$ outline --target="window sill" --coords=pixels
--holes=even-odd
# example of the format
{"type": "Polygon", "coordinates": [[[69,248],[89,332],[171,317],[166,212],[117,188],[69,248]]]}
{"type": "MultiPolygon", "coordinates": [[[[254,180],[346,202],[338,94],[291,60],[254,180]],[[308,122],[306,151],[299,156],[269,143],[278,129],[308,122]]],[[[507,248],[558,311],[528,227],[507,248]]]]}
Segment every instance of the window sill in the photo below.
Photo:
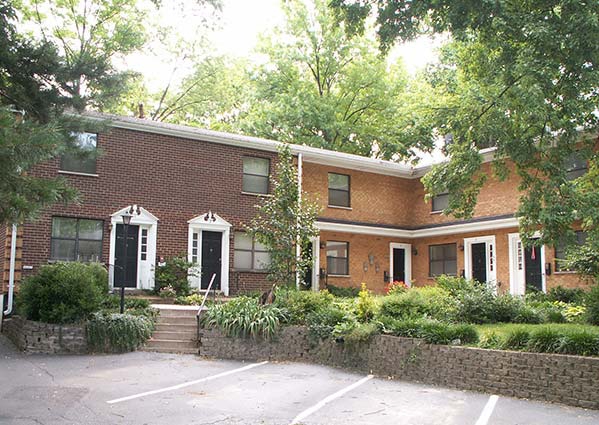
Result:
{"type": "Polygon", "coordinates": [[[574,275],[579,274],[575,271],[566,270],[562,271],[554,271],[554,273],[552,274],[559,275],[574,275]]]}
{"type": "Polygon", "coordinates": [[[339,206],[331,205],[327,205],[328,208],[340,209],[347,210],[352,210],[352,207],[339,206]]]}
{"type": "Polygon", "coordinates": [[[266,270],[248,269],[235,269],[235,268],[231,271],[238,273],[247,273],[264,274],[268,274],[268,271],[266,270]]]}
{"type": "Polygon", "coordinates": [[[443,211],[441,210],[437,211],[432,211],[431,210],[430,215],[439,215],[443,214],[443,211]]]}
{"type": "Polygon", "coordinates": [[[273,195],[269,193],[264,194],[260,193],[244,192],[243,190],[241,193],[242,195],[246,195],[260,197],[272,197],[273,195]]]}
{"type": "Polygon", "coordinates": [[[332,274],[328,274],[327,277],[336,278],[348,278],[351,276],[349,275],[340,275],[332,274]]]}
{"type": "Polygon", "coordinates": [[[99,177],[99,175],[97,174],[87,173],[71,171],[59,170],[58,171],[59,174],[72,175],[90,177],[99,177]]]}

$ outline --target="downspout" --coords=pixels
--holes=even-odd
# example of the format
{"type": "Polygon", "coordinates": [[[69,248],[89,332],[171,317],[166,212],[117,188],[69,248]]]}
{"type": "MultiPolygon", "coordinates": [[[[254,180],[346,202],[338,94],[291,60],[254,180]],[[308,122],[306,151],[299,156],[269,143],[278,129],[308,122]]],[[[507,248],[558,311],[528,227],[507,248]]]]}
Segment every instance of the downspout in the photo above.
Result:
{"type": "MultiPolygon", "coordinates": [[[[299,216],[298,214],[297,223],[297,228],[298,230],[296,242],[296,289],[300,289],[300,275],[299,270],[297,266],[301,258],[301,236],[299,233],[300,225],[299,220],[299,216]]],[[[301,152],[298,155],[298,210],[302,200],[302,184],[303,162],[303,156],[301,152]]]]}
{"type": "Polygon", "coordinates": [[[7,309],[2,313],[5,315],[11,314],[13,307],[14,282],[15,268],[16,253],[17,237],[17,224],[12,224],[11,241],[10,261],[9,274],[9,281],[8,294],[7,309]]]}

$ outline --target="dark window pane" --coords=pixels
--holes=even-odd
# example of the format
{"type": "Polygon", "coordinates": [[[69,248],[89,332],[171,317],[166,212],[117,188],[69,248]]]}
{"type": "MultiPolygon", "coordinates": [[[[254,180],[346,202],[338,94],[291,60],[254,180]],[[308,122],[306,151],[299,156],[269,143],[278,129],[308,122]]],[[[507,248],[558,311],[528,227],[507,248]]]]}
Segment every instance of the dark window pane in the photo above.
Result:
{"type": "Polygon", "coordinates": [[[334,275],[349,275],[348,260],[348,242],[327,241],[326,245],[327,265],[327,273],[334,275]]]}
{"type": "Polygon", "coordinates": [[[564,162],[564,167],[566,170],[566,176],[568,180],[573,180],[586,174],[588,168],[586,159],[578,152],[572,152],[564,162]]]}
{"type": "Polygon", "coordinates": [[[441,245],[433,245],[429,246],[429,270],[430,276],[437,276],[442,274],[457,275],[457,249],[456,244],[445,244],[441,245]]]}
{"type": "Polygon", "coordinates": [[[51,259],[55,260],[66,261],[76,261],[76,240],[60,240],[54,239],[51,243],[51,259]]]}
{"type": "Polygon", "coordinates": [[[348,261],[346,258],[342,258],[328,257],[327,260],[327,273],[333,275],[348,275],[348,261]]]}
{"type": "Polygon", "coordinates": [[[79,239],[88,239],[101,240],[102,238],[103,222],[96,220],[90,220],[81,219],[79,222],[79,239]]]}
{"type": "Polygon", "coordinates": [[[75,239],[77,230],[77,219],[58,217],[54,217],[52,221],[52,237],[68,238],[75,239]]]}
{"type": "Polygon", "coordinates": [[[234,253],[234,267],[238,269],[252,269],[252,251],[240,251],[236,250],[234,253]]]}
{"type": "Polygon", "coordinates": [[[329,189],[329,205],[336,206],[350,207],[349,195],[350,192],[331,189],[329,189]]]}
{"type": "Polygon", "coordinates": [[[269,169],[270,161],[269,159],[250,157],[243,157],[243,174],[249,174],[258,175],[268,177],[269,175],[269,169]]]}
{"type": "Polygon", "coordinates": [[[446,193],[445,194],[441,194],[433,197],[432,204],[432,211],[434,212],[441,211],[445,210],[448,206],[449,199],[449,195],[450,194],[446,193]]]}
{"type": "Polygon", "coordinates": [[[328,185],[329,189],[338,189],[348,191],[349,189],[349,176],[347,175],[338,174],[332,173],[328,173],[328,185]]]}
{"type": "Polygon", "coordinates": [[[268,194],[268,181],[269,183],[268,177],[257,176],[251,175],[243,175],[243,184],[242,189],[244,192],[262,194],[268,194]]]}
{"type": "Polygon", "coordinates": [[[95,262],[99,261],[101,257],[102,243],[101,241],[89,241],[79,240],[79,251],[77,255],[77,261],[88,262],[95,262]]]}
{"type": "Polygon", "coordinates": [[[91,174],[96,174],[96,163],[95,152],[97,144],[97,135],[92,133],[79,133],[76,135],[77,139],[77,143],[81,149],[80,154],[71,154],[63,155],[61,159],[61,170],[66,171],[81,172],[91,174]]]}
{"type": "Polygon", "coordinates": [[[258,270],[262,270],[267,269],[270,263],[270,253],[268,252],[254,252],[254,269],[258,270]]]}

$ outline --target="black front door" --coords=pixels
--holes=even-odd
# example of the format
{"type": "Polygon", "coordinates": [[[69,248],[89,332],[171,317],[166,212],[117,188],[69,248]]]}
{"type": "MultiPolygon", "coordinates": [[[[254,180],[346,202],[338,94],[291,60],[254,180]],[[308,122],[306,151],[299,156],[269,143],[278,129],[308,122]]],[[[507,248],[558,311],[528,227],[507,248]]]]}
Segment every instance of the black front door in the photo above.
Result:
{"type": "Polygon", "coordinates": [[[202,244],[201,267],[202,272],[201,277],[201,289],[208,289],[209,284],[213,274],[217,274],[211,289],[220,289],[221,279],[221,260],[222,232],[218,232],[202,231],[202,244]]]}
{"type": "Polygon", "coordinates": [[[393,281],[405,282],[405,249],[401,248],[393,248],[393,281]]]}
{"type": "Polygon", "coordinates": [[[138,247],[139,225],[127,225],[127,253],[125,256],[125,226],[122,224],[116,224],[116,230],[114,276],[114,287],[122,287],[124,282],[124,287],[136,288],[137,273],[138,247]]]}
{"type": "Polygon", "coordinates": [[[542,291],[542,280],[541,257],[541,247],[532,247],[530,248],[525,248],[525,281],[526,287],[533,287],[539,291],[542,291]]]}
{"type": "Polygon", "coordinates": [[[472,278],[472,279],[482,283],[487,283],[487,264],[486,243],[475,243],[471,245],[472,278]]]}

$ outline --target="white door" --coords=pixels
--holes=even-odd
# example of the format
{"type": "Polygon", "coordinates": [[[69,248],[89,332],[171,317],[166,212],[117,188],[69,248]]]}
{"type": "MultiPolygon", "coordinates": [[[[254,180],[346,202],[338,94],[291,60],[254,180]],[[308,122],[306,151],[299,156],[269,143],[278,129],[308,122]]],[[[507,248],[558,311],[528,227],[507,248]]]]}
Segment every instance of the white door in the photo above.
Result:
{"type": "Polygon", "coordinates": [[[464,239],[464,262],[465,268],[464,272],[467,279],[473,279],[491,285],[496,289],[497,278],[496,275],[496,266],[497,262],[496,255],[496,251],[495,236],[484,236],[482,237],[468,238],[464,239]]]}

